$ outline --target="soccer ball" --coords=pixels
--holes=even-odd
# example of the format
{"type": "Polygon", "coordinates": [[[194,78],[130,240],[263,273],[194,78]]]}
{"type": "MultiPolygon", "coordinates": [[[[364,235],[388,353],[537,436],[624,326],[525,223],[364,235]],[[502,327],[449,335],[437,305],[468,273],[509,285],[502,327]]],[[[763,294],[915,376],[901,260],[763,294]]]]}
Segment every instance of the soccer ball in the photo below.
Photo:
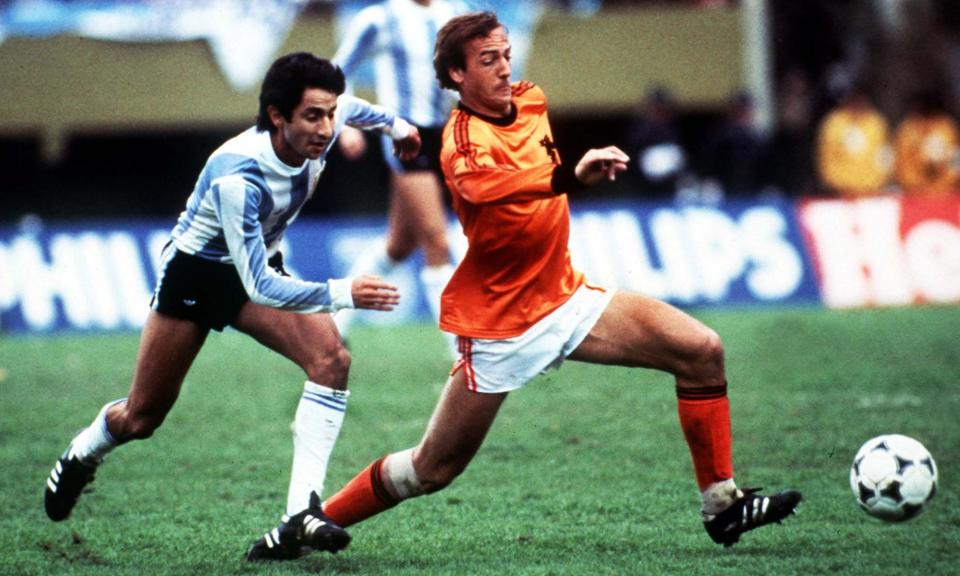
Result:
{"type": "Polygon", "coordinates": [[[897,434],[876,436],[864,443],[855,456],[850,472],[850,486],[860,506],[871,515],[886,521],[897,522],[907,520],[919,514],[936,493],[938,475],[935,462],[925,447],[915,439],[897,434]]]}

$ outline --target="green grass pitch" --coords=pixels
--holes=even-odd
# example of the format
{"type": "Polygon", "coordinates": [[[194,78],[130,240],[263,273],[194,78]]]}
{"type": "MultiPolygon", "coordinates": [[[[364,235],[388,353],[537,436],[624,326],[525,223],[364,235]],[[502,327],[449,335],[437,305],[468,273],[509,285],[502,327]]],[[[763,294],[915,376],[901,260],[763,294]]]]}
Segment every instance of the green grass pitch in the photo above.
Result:
{"type": "MultiPolygon", "coordinates": [[[[731,390],[735,466],[739,485],[802,489],[806,497],[797,517],[748,534],[731,550],[713,545],[701,527],[691,462],[677,422],[671,378],[656,372],[570,363],[512,394],[474,464],[446,491],[410,502],[354,528],[351,548],[336,556],[317,554],[289,563],[251,565],[242,560],[247,546],[277,521],[284,505],[291,454],[290,425],[304,378],[295,366],[238,333],[212,334],[187,380],[179,402],[154,438],[120,448],[108,458],[68,522],[50,523],[41,509],[45,476],[72,435],[91,420],[101,405],[126,393],[138,339],[133,333],[0,338],[0,574],[193,575],[238,574],[760,574],[960,574],[960,506],[956,489],[960,468],[960,307],[932,307],[838,312],[817,309],[694,311],[724,337],[731,390]],[[848,486],[849,464],[860,443],[877,434],[894,432],[916,437],[930,449],[940,467],[940,491],[923,515],[896,526],[870,518],[858,508],[848,486]]],[[[418,441],[449,368],[442,340],[429,325],[385,329],[357,328],[353,333],[352,397],[325,491],[330,494],[374,458],[418,441]]]]}

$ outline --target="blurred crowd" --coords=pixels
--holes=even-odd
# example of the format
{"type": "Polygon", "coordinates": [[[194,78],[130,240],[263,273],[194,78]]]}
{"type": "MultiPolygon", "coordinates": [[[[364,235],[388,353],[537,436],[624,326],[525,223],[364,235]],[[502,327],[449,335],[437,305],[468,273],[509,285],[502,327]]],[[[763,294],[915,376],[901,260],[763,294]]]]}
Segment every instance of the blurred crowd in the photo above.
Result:
{"type": "Polygon", "coordinates": [[[655,86],[640,98],[623,141],[633,156],[632,182],[641,195],[708,200],[749,196],[818,196],[850,198],[894,193],[940,197],[957,193],[960,188],[960,160],[957,125],[960,108],[960,14],[955,3],[947,0],[804,0],[768,0],[772,26],[774,84],[758,109],[753,94],[742,92],[730,95],[724,110],[697,110],[694,104],[674,96],[668,86],[655,86]]]}
{"type": "MultiPolygon", "coordinates": [[[[641,91],[635,91],[638,79],[624,83],[637,109],[557,109],[550,118],[562,158],[576,157],[584,148],[616,141],[633,157],[628,177],[596,190],[590,197],[709,201],[731,198],[834,196],[857,197],[895,192],[930,195],[954,194],[960,188],[957,125],[960,104],[960,19],[955,0],[762,0],[770,20],[770,75],[775,82],[762,93],[736,91],[725,100],[690,93],[687,86],[656,85],[662,78],[643,76],[641,91]]],[[[120,129],[44,130],[22,121],[0,136],[0,169],[6,175],[0,222],[16,220],[22,213],[36,213],[47,219],[168,214],[180,211],[183,191],[190,190],[206,156],[238,126],[199,123],[187,118],[185,126],[121,125],[120,129]],[[164,178],[143,179],[143,174],[163,172],[164,178]]],[[[531,45],[538,15],[549,8],[588,19],[598,11],[669,5],[712,11],[747,5],[743,0],[536,0],[529,2],[466,0],[472,7],[497,6],[502,20],[510,22],[515,77],[546,83],[545,78],[524,75],[521,43],[531,45]]],[[[385,212],[387,170],[374,154],[364,160],[333,162],[324,175],[329,194],[318,195],[304,210],[310,214],[361,214],[385,212]]],[[[302,10],[311,17],[332,18],[348,1],[306,0],[302,10]]],[[[15,7],[37,7],[35,1],[0,2],[0,41],[13,45],[9,14],[15,7]]],[[[71,15],[62,26],[75,22],[96,3],[63,1],[56,15],[71,15]]],[[[257,67],[230,46],[217,51],[247,75],[257,67]]],[[[168,11],[191,3],[142,1],[140,7],[168,11]]],[[[43,30],[27,27],[23,33],[32,38],[65,31],[47,22],[43,30]]],[[[22,9],[23,25],[40,26],[44,12],[22,9]]],[[[242,37],[240,44],[262,48],[265,44],[242,37]]],[[[171,31],[167,21],[158,17],[159,31],[171,31]]],[[[193,33],[193,18],[183,19],[193,33]]],[[[267,2],[249,4],[266,10],[267,2]]],[[[202,8],[216,2],[195,2],[202,8]]],[[[373,0],[353,0],[358,6],[373,0]]]]}
{"type": "Polygon", "coordinates": [[[634,158],[630,173],[632,185],[643,197],[703,201],[764,196],[830,196],[850,198],[901,192],[906,195],[941,196],[960,193],[960,134],[956,118],[946,108],[943,96],[935,90],[918,90],[910,95],[900,118],[888,118],[878,109],[866,84],[847,80],[829,82],[822,94],[817,92],[801,71],[791,71],[781,80],[777,98],[777,122],[767,134],[756,127],[754,98],[747,92],[732,94],[721,117],[707,124],[707,129],[692,137],[684,132],[681,110],[669,88],[659,85],[650,90],[637,110],[624,139],[627,150],[634,158]]]}

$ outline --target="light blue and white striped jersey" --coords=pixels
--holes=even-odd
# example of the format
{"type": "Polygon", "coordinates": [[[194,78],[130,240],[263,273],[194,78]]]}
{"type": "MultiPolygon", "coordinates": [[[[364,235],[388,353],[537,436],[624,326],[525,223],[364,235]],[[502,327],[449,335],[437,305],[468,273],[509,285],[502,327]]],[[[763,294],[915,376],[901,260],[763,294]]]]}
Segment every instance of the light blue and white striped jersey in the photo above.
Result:
{"type": "MultiPolygon", "coordinates": [[[[305,313],[332,310],[343,307],[342,294],[331,295],[330,282],[309,282],[279,275],[266,262],[277,251],[284,232],[297,216],[305,202],[314,194],[328,154],[344,124],[363,129],[376,129],[391,135],[405,136],[409,129],[407,123],[386,109],[348,95],[338,97],[333,136],[318,159],[308,160],[296,167],[285,164],[275,154],[268,131],[258,132],[254,126],[224,143],[208,159],[172,233],[173,245],[180,251],[214,261],[235,265],[248,295],[255,303],[305,313]]],[[[345,301],[350,303],[349,292],[345,301]]]]}
{"type": "Polygon", "coordinates": [[[444,0],[433,0],[428,7],[411,0],[387,0],[363,9],[350,21],[338,50],[332,60],[340,66],[349,80],[361,62],[367,58],[373,58],[376,96],[379,104],[396,111],[402,117],[421,127],[442,127],[446,121],[455,96],[452,92],[442,89],[436,80],[432,62],[434,46],[438,30],[452,17],[467,12],[466,4],[444,0]]]}

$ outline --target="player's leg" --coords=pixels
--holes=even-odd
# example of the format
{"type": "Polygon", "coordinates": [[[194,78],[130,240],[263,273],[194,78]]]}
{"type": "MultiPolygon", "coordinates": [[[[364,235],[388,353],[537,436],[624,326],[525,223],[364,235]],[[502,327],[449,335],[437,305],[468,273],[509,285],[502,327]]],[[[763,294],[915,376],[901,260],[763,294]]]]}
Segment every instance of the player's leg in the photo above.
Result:
{"type": "Polygon", "coordinates": [[[178,398],[184,378],[204,343],[209,330],[191,321],[172,317],[151,310],[143,331],[132,384],[127,401],[112,406],[107,415],[108,430],[118,442],[147,438],[160,426],[178,398]]]}
{"type": "Polygon", "coordinates": [[[403,260],[418,246],[424,250],[424,258],[427,266],[440,266],[449,264],[449,250],[446,233],[447,224],[440,183],[436,174],[429,170],[418,170],[390,174],[393,193],[391,208],[391,231],[396,230],[396,235],[389,238],[387,246],[387,254],[395,260],[403,260]]]}
{"type": "MultiPolygon", "coordinates": [[[[383,243],[373,242],[359,253],[345,276],[353,277],[365,274],[371,274],[386,278],[404,261],[413,253],[417,246],[417,240],[414,230],[405,227],[405,222],[401,214],[397,196],[394,191],[391,179],[391,189],[388,206],[386,239],[383,243]]],[[[342,338],[346,338],[359,310],[353,309],[343,309],[334,314],[334,321],[342,338]]],[[[400,161],[394,158],[395,163],[400,161]]]]}
{"type": "Polygon", "coordinates": [[[177,399],[184,378],[205,340],[208,330],[190,321],[179,319],[151,310],[142,332],[132,384],[127,398],[115,401],[105,405],[91,424],[76,436],[51,473],[45,493],[45,506],[48,516],[55,521],[67,519],[84,487],[93,480],[95,470],[106,454],[119,444],[136,439],[147,438],[159,427],[177,399]]]}
{"type": "Polygon", "coordinates": [[[418,240],[417,221],[405,212],[408,208],[410,201],[408,197],[411,192],[413,182],[417,180],[413,173],[399,173],[391,171],[389,176],[390,182],[390,195],[387,218],[387,234],[382,257],[384,262],[397,264],[406,260],[418,248],[418,240]]]}
{"type": "Polygon", "coordinates": [[[570,355],[571,359],[597,363],[636,366],[662,370],[675,375],[679,405],[680,419],[693,456],[698,483],[702,490],[715,483],[726,481],[733,477],[730,439],[729,410],[726,395],[723,347],[718,335],[696,319],[664,302],[627,292],[618,292],[579,347],[570,355]]]}
{"type": "MultiPolygon", "coordinates": [[[[435,322],[439,323],[441,295],[454,271],[450,258],[447,237],[447,224],[440,183],[436,174],[428,169],[391,174],[393,192],[391,210],[390,233],[387,244],[387,257],[394,260],[402,260],[417,246],[422,248],[425,262],[420,274],[420,283],[425,293],[425,297],[435,322]]],[[[457,356],[455,337],[445,333],[447,344],[453,358],[457,356]]]]}
{"type": "Polygon", "coordinates": [[[490,394],[471,391],[467,388],[464,368],[452,374],[435,409],[421,442],[414,448],[390,454],[375,461],[357,475],[325,503],[324,510],[334,521],[344,526],[352,525],[390,508],[404,500],[437,491],[449,485],[467,466],[483,442],[507,393],[490,394]]]}
{"type": "Polygon", "coordinates": [[[723,344],[716,332],[686,313],[664,302],[630,292],[618,291],[585,338],[569,358],[588,362],[650,368],[666,371],[675,376],[678,387],[687,388],[717,387],[723,385],[725,380],[723,344]]]}
{"type": "Polygon", "coordinates": [[[310,549],[320,549],[335,552],[345,547],[351,539],[347,533],[324,517],[319,503],[330,457],[343,422],[348,397],[347,384],[350,361],[350,354],[344,347],[330,314],[297,314],[247,302],[241,310],[233,325],[269,348],[286,357],[301,367],[307,376],[293,423],[294,452],[285,514],[278,526],[268,532],[250,548],[247,554],[249,560],[297,558],[310,549]]]}
{"type": "Polygon", "coordinates": [[[666,303],[636,294],[620,291],[614,297],[589,334],[571,355],[571,359],[599,363],[645,367],[667,371],[675,376],[679,418],[692,458],[702,501],[702,511],[707,522],[708,533],[718,542],[729,545],[737,541],[740,533],[767,523],[778,521],[792,512],[800,498],[799,492],[789,491],[768,498],[751,493],[745,494],[736,487],[733,477],[731,425],[722,343],[716,332],[682,311],[666,303]],[[734,518],[733,512],[746,512],[734,518]]]}

